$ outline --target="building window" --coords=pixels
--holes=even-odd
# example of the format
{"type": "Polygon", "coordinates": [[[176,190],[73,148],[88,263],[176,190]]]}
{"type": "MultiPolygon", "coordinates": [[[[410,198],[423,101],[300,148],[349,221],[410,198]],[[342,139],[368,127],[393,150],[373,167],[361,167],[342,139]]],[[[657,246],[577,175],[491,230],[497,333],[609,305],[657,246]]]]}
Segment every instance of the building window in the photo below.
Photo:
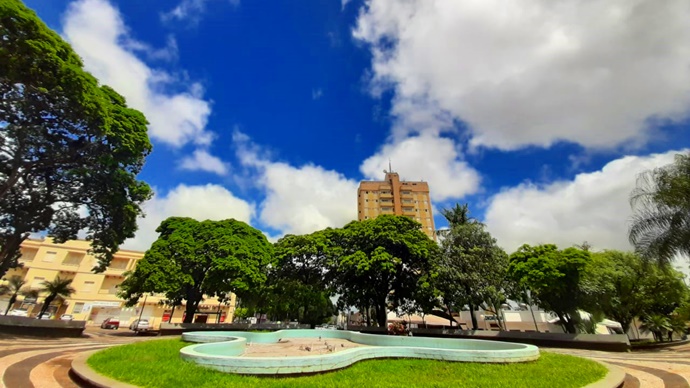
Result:
{"type": "Polygon", "coordinates": [[[57,252],[51,251],[47,251],[45,255],[44,256],[42,261],[47,262],[52,262],[54,261],[57,254],[57,252]]]}
{"type": "Polygon", "coordinates": [[[363,217],[366,219],[369,219],[369,217],[367,216],[363,217]]]}
{"type": "Polygon", "coordinates": [[[93,292],[95,282],[91,281],[85,281],[84,283],[83,292],[87,293],[92,292],[93,292]]]}
{"type": "Polygon", "coordinates": [[[78,302],[79,303],[75,303],[74,308],[72,312],[75,314],[81,313],[83,309],[84,305],[84,303],[78,302]]]}
{"type": "Polygon", "coordinates": [[[367,194],[369,194],[369,191],[364,192],[367,194]]]}
{"type": "Polygon", "coordinates": [[[63,265],[78,266],[80,265],[84,255],[83,253],[79,253],[69,252],[65,258],[62,262],[63,265]]]}
{"type": "Polygon", "coordinates": [[[426,213],[427,211],[428,213],[428,209],[424,209],[426,213]]]}
{"type": "Polygon", "coordinates": [[[34,277],[33,279],[30,287],[33,288],[41,288],[42,286],[43,281],[45,281],[45,278],[43,277],[34,277]]]}

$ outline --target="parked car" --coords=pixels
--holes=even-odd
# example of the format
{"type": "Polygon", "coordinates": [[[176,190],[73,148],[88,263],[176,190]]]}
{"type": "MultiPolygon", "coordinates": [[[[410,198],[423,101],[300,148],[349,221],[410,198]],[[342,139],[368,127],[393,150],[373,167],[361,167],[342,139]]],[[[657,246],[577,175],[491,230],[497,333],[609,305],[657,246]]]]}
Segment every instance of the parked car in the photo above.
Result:
{"type": "Polygon", "coordinates": [[[131,323],[129,327],[129,329],[138,333],[139,332],[146,332],[150,330],[151,330],[151,328],[148,319],[137,319],[131,323]]]}
{"type": "Polygon", "coordinates": [[[45,320],[52,320],[54,317],[54,315],[46,313],[39,317],[37,314],[36,318],[38,319],[45,320]]]}
{"type": "Polygon", "coordinates": [[[118,318],[110,317],[105,320],[102,323],[100,327],[104,329],[119,329],[119,325],[120,323],[118,318]]]}
{"type": "Polygon", "coordinates": [[[73,320],[73,315],[69,314],[63,314],[62,316],[61,314],[60,320],[66,321],[70,321],[73,320]]]}
{"type": "Polygon", "coordinates": [[[12,309],[14,310],[10,310],[7,315],[12,316],[28,317],[28,313],[27,310],[19,309],[12,309]]]}

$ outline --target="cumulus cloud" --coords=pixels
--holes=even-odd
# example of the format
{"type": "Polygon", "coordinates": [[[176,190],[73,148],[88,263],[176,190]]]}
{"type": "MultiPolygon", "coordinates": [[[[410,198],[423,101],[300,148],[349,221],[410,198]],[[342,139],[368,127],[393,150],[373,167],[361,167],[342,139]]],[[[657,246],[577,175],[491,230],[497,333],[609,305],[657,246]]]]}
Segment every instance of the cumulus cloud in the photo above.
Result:
{"type": "Polygon", "coordinates": [[[281,162],[275,162],[245,134],[235,131],[233,138],[241,164],[256,173],[257,183],[265,192],[265,198],[260,207],[259,217],[262,223],[273,228],[289,234],[303,234],[330,227],[340,227],[350,221],[357,219],[356,208],[356,194],[358,182],[348,179],[337,171],[327,170],[320,166],[309,164],[297,167],[281,162]]]}
{"type": "Polygon", "coordinates": [[[527,183],[501,191],[490,199],[485,215],[485,221],[490,232],[497,238],[499,244],[511,253],[524,243],[534,244],[553,243],[565,247],[588,241],[596,250],[607,249],[631,250],[627,237],[628,222],[632,214],[629,204],[629,196],[635,185],[637,175],[643,171],[671,163],[675,154],[683,151],[670,151],[662,154],[655,154],[643,157],[629,156],[611,161],[598,171],[578,174],[573,180],[555,182],[545,185],[538,185],[527,183]]]}
{"type": "Polygon", "coordinates": [[[219,158],[210,154],[207,150],[198,149],[193,152],[193,154],[182,159],[179,166],[182,170],[197,171],[204,171],[214,173],[220,175],[226,175],[229,169],[227,164],[225,163],[219,158]]]}
{"type": "Polygon", "coordinates": [[[480,177],[477,171],[460,158],[460,151],[452,139],[433,136],[427,134],[408,138],[393,144],[386,144],[374,155],[365,160],[360,167],[361,171],[368,179],[381,180],[384,174],[383,170],[388,168],[390,159],[393,169],[401,175],[401,179],[414,180],[423,180],[429,183],[432,200],[442,201],[452,198],[458,198],[477,192],[480,186],[480,177]]]}
{"type": "Polygon", "coordinates": [[[189,217],[199,220],[220,220],[233,218],[244,222],[251,223],[255,210],[254,204],[250,203],[235,196],[222,186],[211,184],[195,186],[180,184],[165,195],[158,193],[149,201],[144,204],[145,217],[138,220],[139,229],[135,237],[126,241],[122,248],[137,250],[147,250],[159,235],[155,231],[162,221],[167,218],[173,216],[189,217]]]}
{"type": "MultiPolygon", "coordinates": [[[[205,129],[211,109],[209,102],[203,99],[203,89],[200,84],[187,82],[179,79],[170,73],[150,67],[134,54],[141,49],[150,51],[148,55],[166,56],[174,48],[169,48],[167,53],[151,51],[148,46],[132,38],[118,10],[105,0],[78,0],[69,5],[63,21],[63,32],[77,53],[83,58],[86,69],[93,74],[103,83],[111,86],[126,98],[129,105],[144,112],[149,122],[149,133],[155,139],[178,147],[190,142],[203,145],[210,144],[213,135],[205,129]],[[184,91],[169,91],[180,88],[184,91]]],[[[175,43],[169,41],[168,47],[176,47],[175,43]]]]}
{"type": "Polygon", "coordinates": [[[576,142],[589,147],[607,148],[622,144],[635,145],[644,142],[654,123],[686,119],[690,102],[690,22],[690,3],[686,0],[598,0],[590,1],[568,0],[463,1],[453,0],[368,0],[360,12],[353,36],[369,44],[373,55],[372,86],[374,93],[389,87],[395,91],[392,112],[397,120],[394,136],[404,138],[411,133],[455,131],[458,119],[468,125],[472,144],[512,149],[531,144],[545,146],[560,140],[576,142]]]}

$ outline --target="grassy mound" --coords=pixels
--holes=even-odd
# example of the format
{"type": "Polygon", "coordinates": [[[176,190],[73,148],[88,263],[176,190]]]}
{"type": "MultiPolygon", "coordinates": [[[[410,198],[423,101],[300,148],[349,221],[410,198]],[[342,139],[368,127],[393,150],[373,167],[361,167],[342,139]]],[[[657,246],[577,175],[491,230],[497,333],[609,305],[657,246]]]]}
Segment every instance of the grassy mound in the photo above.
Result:
{"type": "Polygon", "coordinates": [[[593,361],[571,356],[542,352],[539,361],[515,364],[486,364],[447,362],[434,360],[400,359],[370,360],[360,362],[342,370],[318,375],[283,378],[244,376],[223,373],[205,368],[181,359],[179,349],[190,344],[177,339],[147,341],[110,348],[96,353],[87,360],[88,365],[101,374],[118,380],[143,387],[179,388],[258,387],[262,388],[281,387],[348,387],[352,386],[375,387],[508,387],[512,388],[529,387],[581,387],[603,378],[607,372],[606,368],[593,361]]]}

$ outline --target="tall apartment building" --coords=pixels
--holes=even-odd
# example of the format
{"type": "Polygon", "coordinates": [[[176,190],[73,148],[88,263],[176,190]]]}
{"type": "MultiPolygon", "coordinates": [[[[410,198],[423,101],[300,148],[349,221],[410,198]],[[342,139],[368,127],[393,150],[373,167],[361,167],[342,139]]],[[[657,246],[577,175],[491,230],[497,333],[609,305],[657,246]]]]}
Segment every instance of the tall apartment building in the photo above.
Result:
{"type": "Polygon", "coordinates": [[[436,240],[434,223],[428,182],[418,181],[401,181],[397,172],[386,171],[384,181],[361,181],[358,190],[358,219],[363,220],[377,217],[378,215],[385,214],[403,215],[411,218],[422,224],[423,230],[430,238],[436,240]]]}
{"type": "MultiPolygon", "coordinates": [[[[144,257],[144,252],[125,250],[119,250],[105,272],[96,274],[91,271],[96,263],[96,258],[89,254],[90,243],[82,240],[71,240],[61,244],[54,243],[50,238],[44,239],[28,239],[22,243],[20,261],[22,267],[9,270],[4,279],[17,275],[26,281],[26,288],[40,289],[42,281],[53,281],[56,277],[72,279],[71,286],[77,291],[64,301],[55,301],[47,311],[58,319],[62,314],[71,314],[75,320],[85,320],[92,324],[99,324],[108,317],[119,318],[121,327],[127,327],[128,323],[139,317],[147,318],[156,326],[162,321],[167,322],[173,313],[172,323],[183,321],[184,306],[176,308],[173,312],[171,307],[159,303],[162,298],[156,295],[149,295],[133,307],[124,307],[124,300],[117,298],[118,289],[125,277],[124,272],[135,269],[139,260],[144,257]]],[[[234,311],[235,299],[233,295],[229,304],[220,306],[216,299],[208,298],[202,301],[195,315],[195,321],[215,323],[219,315],[222,320],[230,320],[234,311]]],[[[35,300],[19,296],[19,300],[10,308],[25,310],[30,317],[39,312],[45,295],[41,295],[35,300]]],[[[0,313],[4,313],[9,297],[0,297],[0,313]]]]}

